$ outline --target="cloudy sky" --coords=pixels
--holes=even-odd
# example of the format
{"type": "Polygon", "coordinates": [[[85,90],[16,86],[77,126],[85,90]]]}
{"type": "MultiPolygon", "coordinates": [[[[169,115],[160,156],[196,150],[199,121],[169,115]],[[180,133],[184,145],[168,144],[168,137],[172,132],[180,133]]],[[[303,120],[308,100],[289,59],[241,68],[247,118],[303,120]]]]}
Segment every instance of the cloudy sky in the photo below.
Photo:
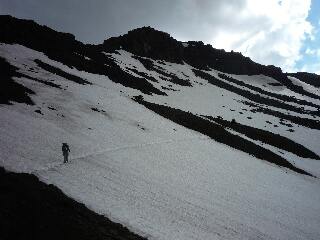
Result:
{"type": "Polygon", "coordinates": [[[145,26],[150,26],[168,32],[175,38],[182,41],[199,40],[212,45],[216,48],[239,51],[256,61],[265,64],[272,64],[280,67],[285,71],[308,71],[320,74],[320,0],[314,0],[183,0],[53,0],[0,0],[0,14],[9,14],[21,18],[33,19],[42,24],[47,25],[57,30],[73,33],[80,41],[88,43],[101,43],[104,39],[122,34],[134,28],[145,26]]]}

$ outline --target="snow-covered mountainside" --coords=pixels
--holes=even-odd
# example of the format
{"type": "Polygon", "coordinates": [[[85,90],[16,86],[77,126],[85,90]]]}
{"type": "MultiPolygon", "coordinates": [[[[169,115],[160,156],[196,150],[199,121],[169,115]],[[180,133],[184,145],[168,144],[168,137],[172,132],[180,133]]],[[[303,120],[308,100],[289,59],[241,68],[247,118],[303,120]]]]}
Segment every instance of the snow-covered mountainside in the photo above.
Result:
{"type": "Polygon", "coordinates": [[[30,21],[16,19],[9,16],[0,16],[0,165],[11,171],[32,173],[45,182],[53,184],[69,196],[97,212],[128,227],[132,231],[150,239],[318,239],[320,235],[320,111],[319,76],[306,73],[288,74],[273,66],[265,66],[255,63],[238,53],[229,53],[198,42],[181,43],[165,33],[147,27],[134,30],[123,36],[109,39],[100,45],[84,45],[69,34],[60,33],[30,21]],[[62,164],[61,145],[64,141],[70,144],[72,158],[68,164],[62,164]]]}

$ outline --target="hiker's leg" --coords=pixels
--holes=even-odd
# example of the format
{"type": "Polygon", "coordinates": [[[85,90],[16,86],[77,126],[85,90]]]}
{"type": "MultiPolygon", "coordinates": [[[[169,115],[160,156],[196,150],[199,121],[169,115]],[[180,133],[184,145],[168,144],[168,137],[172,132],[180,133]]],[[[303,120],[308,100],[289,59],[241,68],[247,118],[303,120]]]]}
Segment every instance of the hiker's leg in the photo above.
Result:
{"type": "Polygon", "coordinates": [[[68,161],[67,156],[68,155],[64,154],[64,163],[66,163],[68,161]]]}

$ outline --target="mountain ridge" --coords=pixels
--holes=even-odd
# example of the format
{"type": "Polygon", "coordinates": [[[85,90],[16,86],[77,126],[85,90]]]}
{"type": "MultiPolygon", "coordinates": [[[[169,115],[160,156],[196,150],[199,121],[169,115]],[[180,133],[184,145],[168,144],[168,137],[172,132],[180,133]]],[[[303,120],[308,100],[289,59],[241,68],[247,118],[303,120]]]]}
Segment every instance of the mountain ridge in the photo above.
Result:
{"type": "Polygon", "coordinates": [[[119,50],[121,47],[135,54],[145,57],[150,57],[159,60],[165,60],[180,63],[184,61],[197,68],[204,69],[211,67],[227,73],[255,75],[263,73],[271,77],[278,77],[281,79],[280,75],[283,74],[280,68],[272,65],[264,65],[254,62],[248,57],[243,56],[241,53],[232,51],[228,52],[222,49],[215,49],[209,44],[205,44],[200,41],[190,41],[186,42],[187,46],[183,46],[183,43],[175,39],[165,32],[157,30],[149,26],[134,29],[123,35],[107,39],[101,44],[85,44],[75,39],[73,34],[63,32],[59,32],[48,27],[37,23],[33,20],[18,19],[9,15],[0,15],[0,21],[1,27],[0,31],[1,35],[0,40],[6,43],[17,43],[22,44],[37,50],[44,50],[50,55],[59,49],[73,51],[79,54],[85,54],[96,49],[110,51],[119,50]],[[229,64],[233,65],[241,63],[239,67],[235,66],[230,69],[222,69],[229,64]],[[191,59],[196,57],[196,61],[191,59]]]}
{"type": "MultiPolygon", "coordinates": [[[[55,60],[62,61],[67,65],[75,67],[80,70],[84,70],[101,74],[105,74],[104,67],[100,62],[105,62],[101,51],[111,52],[123,48],[128,51],[143,57],[150,57],[157,60],[165,60],[177,63],[185,62],[196,68],[203,69],[213,68],[220,71],[232,74],[238,74],[257,75],[261,74],[272,77],[290,89],[299,91],[304,94],[306,93],[301,87],[293,85],[287,78],[287,74],[283,73],[281,69],[272,65],[264,65],[257,63],[237,52],[227,52],[223,50],[213,48],[211,45],[193,41],[188,42],[188,46],[184,47],[182,43],[174,39],[167,33],[156,30],[150,27],[144,27],[132,30],[122,36],[109,38],[101,44],[84,44],[74,38],[76,37],[69,33],[59,32],[45,26],[39,25],[35,21],[19,19],[8,15],[2,15],[0,18],[0,41],[7,43],[16,43],[28,46],[33,49],[45,52],[51,58],[55,60]],[[88,56],[94,60],[95,64],[82,58],[78,56],[88,56]]],[[[293,75],[309,83],[308,78],[314,78],[315,74],[302,74],[297,74],[293,75]]],[[[316,79],[320,78],[317,74],[316,79]]]]}

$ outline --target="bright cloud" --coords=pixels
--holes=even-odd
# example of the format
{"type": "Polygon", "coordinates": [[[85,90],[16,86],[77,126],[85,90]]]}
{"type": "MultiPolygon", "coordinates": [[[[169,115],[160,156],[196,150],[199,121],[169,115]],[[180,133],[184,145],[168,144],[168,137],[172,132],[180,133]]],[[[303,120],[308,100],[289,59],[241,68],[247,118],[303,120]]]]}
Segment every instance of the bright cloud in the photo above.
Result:
{"type": "MultiPolygon", "coordinates": [[[[25,18],[31,18],[62,31],[71,32],[75,34],[77,38],[85,42],[94,43],[101,43],[105,38],[122,34],[134,28],[145,26],[150,26],[169,33],[179,40],[185,41],[190,40],[200,40],[217,48],[239,51],[256,61],[263,64],[270,64],[282,67],[283,71],[293,71],[306,53],[304,43],[309,40],[315,40],[316,32],[311,24],[307,19],[311,5],[311,0],[181,0],[134,0],[121,0],[117,1],[111,0],[94,0],[90,1],[82,0],[44,0],[40,1],[36,0],[12,0],[4,2],[0,13],[11,14],[25,18]]],[[[317,28],[318,15],[313,23],[317,28]]]]}
{"type": "Polygon", "coordinates": [[[319,49],[315,49],[307,48],[305,52],[305,54],[313,56],[317,56],[320,57],[320,47],[319,49]]]}
{"type": "Polygon", "coordinates": [[[263,34],[264,38],[256,38],[256,40],[249,39],[249,43],[245,42],[239,45],[233,46],[243,52],[247,49],[247,54],[257,61],[267,64],[272,64],[280,66],[287,71],[291,71],[295,68],[295,63],[301,58],[300,51],[305,39],[312,36],[312,25],[307,20],[308,13],[311,5],[311,1],[289,0],[277,1],[279,0],[260,1],[248,0],[248,16],[258,14],[266,17],[269,27],[260,29],[263,34]]]}
{"type": "Polygon", "coordinates": [[[199,4],[202,7],[194,7],[193,13],[189,14],[189,18],[198,18],[193,24],[197,24],[198,32],[194,31],[189,35],[200,35],[205,42],[211,43],[214,47],[238,51],[258,62],[265,64],[270,64],[282,67],[286,71],[294,71],[296,62],[301,59],[301,49],[305,40],[313,37],[313,28],[311,24],[307,19],[311,4],[311,0],[281,0],[258,0],[237,1],[237,5],[234,1],[201,1],[197,0],[189,1],[189,5],[191,1],[195,5],[199,4]],[[201,33],[205,30],[206,34],[201,33]]]}
{"type": "Polygon", "coordinates": [[[303,66],[302,67],[299,71],[306,72],[316,73],[316,74],[320,75],[320,62],[315,63],[307,64],[303,66]]]}

